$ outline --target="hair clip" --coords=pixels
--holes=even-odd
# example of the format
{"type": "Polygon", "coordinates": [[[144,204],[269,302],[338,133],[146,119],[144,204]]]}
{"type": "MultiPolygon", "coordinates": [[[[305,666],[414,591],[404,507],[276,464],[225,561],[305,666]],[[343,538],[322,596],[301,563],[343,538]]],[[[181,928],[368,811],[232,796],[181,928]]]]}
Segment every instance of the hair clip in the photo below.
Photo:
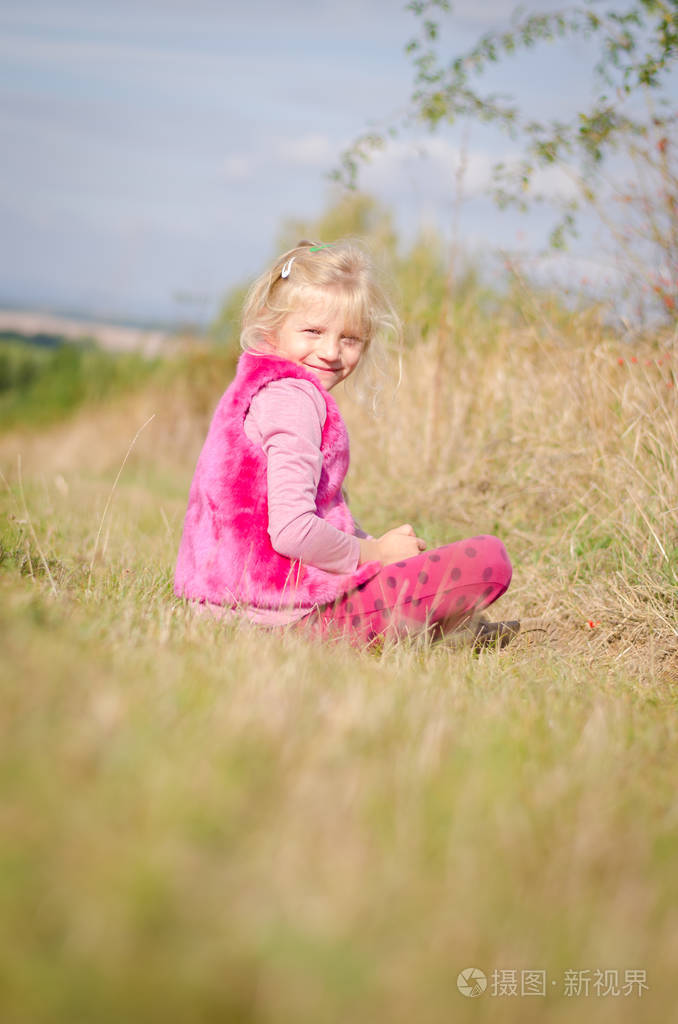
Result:
{"type": "Polygon", "coordinates": [[[316,245],[309,247],[309,251],[314,252],[318,251],[322,249],[332,247],[333,243],[324,244],[316,245]]]}
{"type": "Polygon", "coordinates": [[[290,273],[292,264],[295,258],[293,255],[284,265],[281,272],[281,278],[287,278],[290,273]]]}

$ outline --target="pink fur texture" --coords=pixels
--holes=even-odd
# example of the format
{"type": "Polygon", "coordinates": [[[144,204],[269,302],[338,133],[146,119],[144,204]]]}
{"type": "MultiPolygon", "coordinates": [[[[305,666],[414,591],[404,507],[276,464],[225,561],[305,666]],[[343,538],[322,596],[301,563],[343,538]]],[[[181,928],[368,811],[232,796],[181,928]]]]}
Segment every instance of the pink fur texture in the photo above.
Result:
{"type": "Polygon", "coordinates": [[[272,547],[268,533],[267,462],[264,451],[246,436],[243,425],[253,396],[269,382],[288,376],[310,380],[322,394],[328,408],[321,441],[323,464],[316,497],[317,514],[345,533],[355,534],[356,526],[340,491],[349,465],[349,447],[347,431],[337,405],[312,374],[296,364],[276,356],[244,352],[240,358],[236,375],[217,406],[192,482],[175,574],[175,594],[188,598],[228,605],[243,603],[264,608],[308,607],[329,602],[374,576],[381,567],[379,562],[367,562],[351,574],[337,574],[282,556],[272,547]]]}

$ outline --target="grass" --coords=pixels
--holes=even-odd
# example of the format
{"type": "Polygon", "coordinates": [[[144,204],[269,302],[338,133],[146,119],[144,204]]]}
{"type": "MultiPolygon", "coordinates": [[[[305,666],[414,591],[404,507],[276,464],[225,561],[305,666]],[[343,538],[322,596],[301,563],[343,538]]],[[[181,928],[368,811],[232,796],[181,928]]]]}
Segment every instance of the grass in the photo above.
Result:
{"type": "Polygon", "coordinates": [[[151,1021],[338,1022],[549,1021],[637,1022],[671,1017],[678,946],[678,806],[675,795],[678,678],[676,485],[678,481],[674,347],[648,341],[632,350],[573,318],[566,333],[506,323],[442,347],[433,334],[406,355],[403,387],[375,421],[350,395],[339,396],[352,439],[351,505],[372,533],[408,519],[432,545],[477,532],[498,532],[514,560],[514,582],[495,610],[509,618],[544,614],[559,626],[551,643],[482,653],[418,641],[373,653],[307,643],[298,636],[197,619],[172,595],[171,580],[190,478],[214,403],[229,379],[230,364],[200,353],[138,389],[80,409],[48,430],[15,427],[0,439],[3,478],[0,589],[3,694],[0,706],[0,1002],[3,1023],[151,1021]],[[546,970],[546,996],[493,995],[492,971],[533,970],[546,970]],[[646,970],[644,994],[595,995],[595,971],[646,970]],[[485,970],[489,990],[478,1000],[459,995],[456,975],[472,965],[485,970]],[[567,970],[591,971],[590,996],[563,994],[567,970]],[[152,416],[131,451],[114,491],[113,484],[136,431],[152,416]],[[427,416],[435,388],[438,413],[427,416]]]}
{"type": "Polygon", "coordinates": [[[33,427],[40,425],[46,426],[85,405],[139,387],[160,371],[159,361],[147,359],[136,353],[109,353],[90,344],[69,343],[61,339],[38,335],[32,343],[15,336],[6,334],[0,336],[0,430],[22,425],[33,427]]]}

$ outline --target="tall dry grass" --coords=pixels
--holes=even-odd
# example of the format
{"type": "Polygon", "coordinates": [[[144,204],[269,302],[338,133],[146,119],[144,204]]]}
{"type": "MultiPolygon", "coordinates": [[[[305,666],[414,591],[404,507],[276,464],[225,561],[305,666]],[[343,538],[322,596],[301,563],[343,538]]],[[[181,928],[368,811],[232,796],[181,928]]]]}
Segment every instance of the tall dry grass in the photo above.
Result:
{"type": "Polygon", "coordinates": [[[468,648],[415,642],[371,652],[307,643],[297,636],[196,619],[171,595],[171,576],[191,474],[212,409],[229,375],[206,356],[187,361],[160,386],[82,412],[47,432],[6,434],[0,441],[3,478],[0,623],[3,640],[0,773],[0,999],[3,1021],[226,1021],[279,1022],[471,1021],[664,1020],[673,1013],[678,936],[676,758],[677,550],[676,341],[626,346],[580,317],[563,329],[474,321],[470,313],[442,343],[431,333],[406,354],[402,387],[376,420],[350,395],[338,396],[352,434],[350,500],[359,521],[373,533],[407,520],[433,545],[482,531],[501,535],[515,563],[512,588],[496,607],[506,617],[544,616],[556,625],[548,642],[474,655],[468,648]],[[566,995],[564,975],[574,969],[594,971],[645,969],[648,988],[643,994],[566,995]],[[545,996],[493,995],[492,971],[546,970],[545,996]],[[477,1000],[459,995],[456,975],[471,965],[485,970],[489,990],[477,1000]],[[133,436],[152,415],[131,451],[115,490],[112,486],[133,436]]]}
{"type": "Polygon", "coordinates": [[[678,560],[678,402],[675,385],[678,360],[678,336],[627,345],[582,317],[572,319],[568,333],[494,325],[493,334],[468,338],[463,329],[444,346],[434,334],[410,352],[397,402],[385,404],[380,418],[374,421],[354,404],[346,411],[352,435],[358,438],[354,493],[371,527],[378,530],[405,516],[434,544],[479,532],[495,532],[506,542],[515,564],[514,584],[501,609],[523,616],[547,613],[554,621],[580,628],[595,622],[597,645],[607,644],[633,661],[634,670],[643,671],[649,650],[672,659],[678,635],[676,608],[678,560]],[[431,420],[431,396],[435,392],[439,414],[431,420]]]}

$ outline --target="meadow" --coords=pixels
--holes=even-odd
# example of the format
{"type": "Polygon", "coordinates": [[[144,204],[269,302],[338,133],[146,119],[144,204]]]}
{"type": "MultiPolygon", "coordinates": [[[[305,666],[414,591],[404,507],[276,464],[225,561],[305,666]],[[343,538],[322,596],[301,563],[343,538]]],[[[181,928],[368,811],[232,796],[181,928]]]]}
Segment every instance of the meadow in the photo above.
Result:
{"type": "Polygon", "coordinates": [[[540,295],[489,315],[471,293],[423,329],[413,316],[398,390],[386,386],[376,417],[350,390],[337,394],[352,440],[349,501],[360,524],[374,534],[408,520],[431,546],[486,531],[504,539],[515,567],[512,587],[491,611],[533,624],[503,651],[419,640],[366,651],[197,618],[172,594],[172,576],[190,479],[215,404],[233,373],[235,351],[197,343],[126,387],[85,400],[47,425],[15,420],[0,435],[2,693],[0,700],[0,1018],[5,1024],[235,1021],[272,1024],[612,1021],[669,1020],[674,1012],[678,945],[678,724],[678,472],[677,337],[664,333],[624,340],[587,311],[565,313],[540,295]],[[475,999],[459,992],[458,974],[469,967],[484,971],[488,989],[475,999]]]}

